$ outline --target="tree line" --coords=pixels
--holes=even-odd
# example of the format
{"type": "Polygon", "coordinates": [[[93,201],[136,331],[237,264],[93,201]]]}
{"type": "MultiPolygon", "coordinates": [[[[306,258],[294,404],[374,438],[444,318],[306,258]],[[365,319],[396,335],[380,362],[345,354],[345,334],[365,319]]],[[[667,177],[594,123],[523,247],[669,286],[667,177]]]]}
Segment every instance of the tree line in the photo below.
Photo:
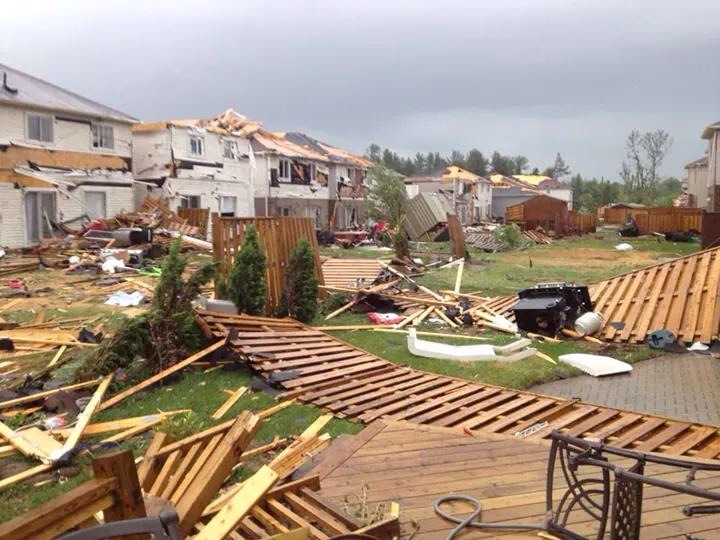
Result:
{"type": "Polygon", "coordinates": [[[520,174],[539,174],[569,183],[573,193],[573,209],[591,212],[601,206],[616,202],[633,202],[656,206],[668,206],[681,193],[681,181],[675,178],[661,176],[660,168],[672,145],[672,137],[662,129],[643,133],[634,129],[625,140],[626,155],[620,167],[617,180],[586,178],[578,173],[571,176],[571,170],[558,152],[554,163],[542,169],[535,167],[530,169],[528,158],[523,155],[505,155],[495,150],[488,159],[477,147],[465,152],[454,150],[447,156],[439,152],[417,153],[413,156],[402,156],[391,150],[373,143],[366,149],[366,157],[376,163],[381,163],[390,169],[406,176],[439,175],[450,165],[456,165],[475,174],[486,177],[495,173],[510,176],[520,174]]]}
{"type": "Polygon", "coordinates": [[[405,176],[431,175],[440,175],[449,165],[455,165],[480,176],[486,176],[497,173],[507,176],[518,174],[541,174],[558,178],[569,175],[570,170],[558,152],[555,162],[541,171],[537,168],[530,170],[528,157],[521,155],[504,155],[497,151],[493,152],[488,159],[478,148],[473,148],[466,153],[455,149],[448,155],[444,155],[439,152],[417,153],[412,157],[400,155],[388,148],[384,148],[374,143],[366,149],[366,157],[376,163],[383,163],[389,168],[405,176]]]}

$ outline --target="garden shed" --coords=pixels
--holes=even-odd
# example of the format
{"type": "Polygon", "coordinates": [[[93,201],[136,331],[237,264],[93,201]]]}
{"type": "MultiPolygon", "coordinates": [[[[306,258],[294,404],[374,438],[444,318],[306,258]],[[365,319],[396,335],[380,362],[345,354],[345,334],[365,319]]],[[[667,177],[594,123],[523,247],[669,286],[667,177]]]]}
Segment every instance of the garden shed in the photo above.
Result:
{"type": "Polygon", "coordinates": [[[565,235],[568,231],[568,207],[565,201],[545,195],[538,195],[523,202],[507,207],[505,217],[506,223],[515,223],[523,230],[531,230],[541,226],[546,232],[553,232],[557,235],[565,235]]]}

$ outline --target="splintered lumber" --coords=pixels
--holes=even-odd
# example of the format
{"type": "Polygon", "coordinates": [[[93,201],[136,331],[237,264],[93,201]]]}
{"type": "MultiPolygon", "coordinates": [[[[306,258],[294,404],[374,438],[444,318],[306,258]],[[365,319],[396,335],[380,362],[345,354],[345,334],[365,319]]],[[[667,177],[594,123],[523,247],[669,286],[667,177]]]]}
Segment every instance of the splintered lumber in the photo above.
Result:
{"type": "Polygon", "coordinates": [[[102,411],[120,402],[130,396],[144,389],[181,370],[214,351],[219,349],[225,345],[225,340],[220,340],[212,345],[175,364],[174,365],[130,388],[110,398],[101,404],[97,411],[102,411]]]}
{"type": "Polygon", "coordinates": [[[49,369],[56,365],[57,363],[65,352],[67,348],[67,345],[62,345],[60,349],[58,350],[56,354],[51,360],[46,367],[49,369]]]}
{"type": "Polygon", "coordinates": [[[113,374],[110,374],[102,381],[88,404],[78,417],[77,423],[70,433],[62,448],[63,452],[67,452],[73,449],[79,442],[85,428],[89,423],[93,414],[98,407],[103,396],[112,381],[113,374]]]}
{"type": "MultiPolygon", "coordinates": [[[[170,416],[190,412],[191,408],[164,412],[143,416],[127,418],[110,421],[91,424],[86,427],[83,433],[83,437],[106,433],[108,432],[125,430],[145,425],[154,425],[159,420],[161,421],[170,416]]],[[[70,429],[61,429],[59,430],[54,430],[53,433],[63,438],[67,438],[72,430],[70,429]]]]}
{"type": "Polygon", "coordinates": [[[193,537],[197,540],[216,540],[226,538],[238,525],[254,506],[270,489],[278,479],[278,475],[268,466],[264,466],[244,483],[242,488],[229,500],[207,524],[197,536],[193,537]]]}
{"type": "Polygon", "coordinates": [[[408,276],[397,270],[391,266],[381,261],[379,262],[388,270],[402,279],[409,282],[415,286],[420,290],[431,296],[438,301],[444,301],[443,297],[430,289],[418,283],[408,276]]]}
{"type": "Polygon", "coordinates": [[[54,465],[47,463],[43,463],[43,464],[32,467],[9,477],[4,478],[0,480],[0,491],[15,484],[28,479],[34,476],[48,471],[52,469],[54,465]]]}
{"type": "Polygon", "coordinates": [[[60,392],[66,392],[91,387],[100,384],[102,379],[97,379],[99,380],[88,381],[57,388],[52,390],[44,391],[29,395],[0,402],[0,409],[3,409],[40,400],[60,392]]]}
{"type": "Polygon", "coordinates": [[[464,267],[464,259],[465,258],[461,259],[459,264],[455,282],[454,291],[456,294],[460,292],[461,285],[464,267]]]}
{"type": "Polygon", "coordinates": [[[239,399],[247,392],[248,388],[246,387],[242,387],[232,393],[230,397],[213,413],[212,418],[214,419],[218,419],[222,418],[239,399]]]}
{"type": "Polygon", "coordinates": [[[152,421],[134,426],[104,439],[103,439],[102,443],[121,442],[138,434],[148,430],[160,424],[165,418],[158,418],[152,421]]]}
{"type": "Polygon", "coordinates": [[[37,459],[43,463],[48,464],[52,462],[50,452],[57,449],[52,443],[58,444],[51,436],[46,434],[35,428],[23,431],[16,431],[0,421],[0,434],[16,449],[23,455],[37,459]],[[36,430],[44,439],[47,444],[43,444],[36,432],[31,430],[36,430]]]}
{"type": "Polygon", "coordinates": [[[146,453],[139,473],[142,486],[149,494],[167,499],[174,505],[180,518],[180,525],[186,535],[190,532],[215,494],[226,480],[242,456],[260,425],[259,417],[247,411],[243,411],[232,423],[230,427],[224,431],[213,428],[174,443],[166,444],[167,437],[159,433],[152,441],[146,453]]]}

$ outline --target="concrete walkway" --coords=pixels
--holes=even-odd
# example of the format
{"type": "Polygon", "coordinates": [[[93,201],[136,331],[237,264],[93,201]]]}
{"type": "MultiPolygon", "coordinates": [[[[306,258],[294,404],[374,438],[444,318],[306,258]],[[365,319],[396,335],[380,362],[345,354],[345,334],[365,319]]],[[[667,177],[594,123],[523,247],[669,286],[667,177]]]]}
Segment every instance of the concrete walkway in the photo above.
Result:
{"type": "Polygon", "coordinates": [[[578,397],[589,403],[653,414],[691,421],[720,425],[720,360],[705,355],[689,354],[671,354],[634,364],[632,373],[598,378],[585,375],[534,386],[531,391],[558,397],[578,397]]]}

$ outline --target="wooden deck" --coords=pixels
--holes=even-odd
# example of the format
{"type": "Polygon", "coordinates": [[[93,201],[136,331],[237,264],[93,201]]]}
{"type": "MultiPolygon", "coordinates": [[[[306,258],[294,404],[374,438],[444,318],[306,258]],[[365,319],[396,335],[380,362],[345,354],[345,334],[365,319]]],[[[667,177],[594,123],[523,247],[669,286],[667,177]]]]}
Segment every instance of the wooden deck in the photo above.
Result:
{"type": "MultiPolygon", "coordinates": [[[[418,525],[414,538],[422,540],[445,538],[454,525],[435,515],[433,504],[438,497],[454,492],[470,495],[480,500],[484,508],[482,520],[489,521],[542,524],[545,512],[545,483],[548,455],[548,446],[507,436],[478,433],[470,437],[457,429],[418,425],[407,422],[376,421],[357,436],[337,439],[313,472],[320,475],[321,495],[340,504],[347,499],[352,510],[364,484],[367,489],[367,503],[371,511],[378,504],[399,503],[403,537],[407,538],[418,525]]],[[[699,500],[646,486],[643,506],[642,539],[686,538],[687,533],[706,540],[720,537],[720,515],[688,518],[682,514],[682,506],[699,500]]],[[[461,534],[460,538],[490,538],[500,536],[504,538],[538,538],[537,533],[525,532],[501,533],[494,531],[472,529],[461,534]]],[[[595,523],[579,516],[573,522],[572,530],[585,535],[592,534],[595,523]]],[[[698,476],[697,486],[720,489],[720,474],[698,476]]],[[[661,474],[665,480],[683,481],[684,473],[672,471],[661,474]]],[[[458,507],[452,510],[459,514],[468,510],[458,507]]],[[[658,471],[649,468],[647,473],[658,475],[658,471]]]]}
{"type": "Polygon", "coordinates": [[[371,286],[384,266],[376,259],[340,258],[328,258],[322,262],[322,272],[325,286],[336,287],[351,288],[366,287],[371,286]]]}
{"type": "Polygon", "coordinates": [[[250,367],[271,383],[284,389],[286,397],[296,397],[341,417],[369,423],[377,419],[402,420],[442,427],[457,427],[478,432],[513,435],[517,432],[532,428],[534,440],[547,440],[554,428],[574,436],[600,438],[611,445],[640,451],[699,458],[720,459],[720,434],[717,427],[606,407],[586,404],[574,399],[562,399],[434,374],[397,365],[290,319],[275,319],[200,312],[199,321],[208,337],[223,338],[232,328],[238,332],[230,341],[231,346],[245,357],[250,367]]]}

